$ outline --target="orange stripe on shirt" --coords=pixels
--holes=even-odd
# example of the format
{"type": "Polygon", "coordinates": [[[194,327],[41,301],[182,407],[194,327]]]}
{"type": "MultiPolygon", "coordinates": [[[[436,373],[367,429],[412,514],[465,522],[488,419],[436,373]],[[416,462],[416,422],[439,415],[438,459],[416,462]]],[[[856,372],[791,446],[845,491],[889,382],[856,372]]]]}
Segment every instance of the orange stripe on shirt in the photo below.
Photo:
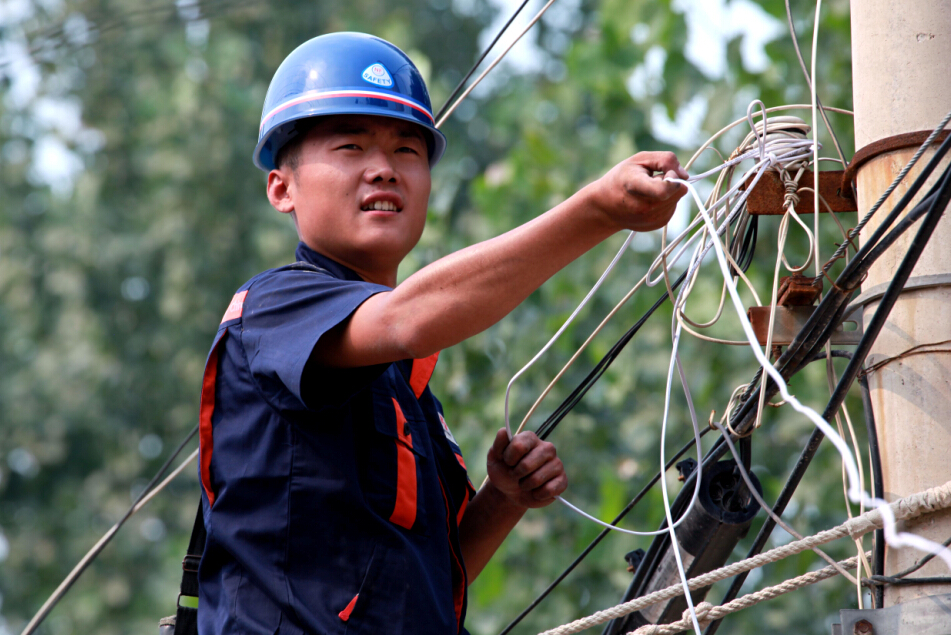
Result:
{"type": "Polygon", "coordinates": [[[394,440],[397,450],[397,488],[395,506],[389,520],[394,523],[407,529],[411,529],[415,522],[417,511],[417,486],[416,459],[412,449],[413,445],[412,436],[408,431],[407,421],[396,399],[392,397],[396,418],[396,424],[398,439],[394,440]]]}
{"type": "Polygon", "coordinates": [[[226,332],[217,342],[209,355],[204,372],[201,394],[200,405],[199,437],[200,457],[200,470],[201,482],[209,501],[209,507],[215,502],[215,494],[211,488],[210,466],[213,450],[212,419],[215,407],[216,391],[216,383],[219,357],[218,350],[227,336],[226,332]]]}
{"type": "MultiPolygon", "coordinates": [[[[457,626],[460,631],[462,627],[462,612],[466,594],[467,582],[467,577],[462,559],[452,546],[452,543],[450,539],[450,552],[452,556],[453,571],[452,572],[453,583],[454,609],[457,619],[457,626]]],[[[450,522],[450,503],[442,482],[440,479],[440,486],[447,512],[446,522],[447,524],[447,533],[451,535],[450,522]]]]}
{"type": "Polygon", "coordinates": [[[344,622],[348,621],[350,617],[360,594],[356,594],[344,609],[338,613],[338,617],[344,622]]]}
{"type": "Polygon", "coordinates": [[[427,385],[432,375],[439,356],[439,352],[422,359],[414,359],[413,361],[410,379],[410,385],[418,399],[421,396],[427,385]]]}

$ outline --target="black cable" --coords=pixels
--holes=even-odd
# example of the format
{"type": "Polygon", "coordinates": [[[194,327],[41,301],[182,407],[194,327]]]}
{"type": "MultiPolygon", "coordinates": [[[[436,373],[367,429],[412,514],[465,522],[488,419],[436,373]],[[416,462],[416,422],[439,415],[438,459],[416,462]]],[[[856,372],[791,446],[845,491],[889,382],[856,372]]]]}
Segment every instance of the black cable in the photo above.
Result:
{"type": "MultiPolygon", "coordinates": [[[[846,308],[845,304],[854,291],[846,291],[840,286],[851,277],[861,276],[878,257],[924,213],[936,223],[940,213],[935,218],[934,209],[939,209],[940,199],[945,198],[943,207],[947,206],[947,198],[938,195],[942,192],[946,195],[951,192],[951,188],[938,186],[946,184],[951,174],[951,169],[946,169],[945,174],[933,188],[927,197],[916,206],[908,216],[883,238],[884,230],[888,228],[914,195],[923,185],[925,181],[951,145],[946,140],[906,194],[886,218],[870,239],[865,242],[859,251],[836,281],[836,289],[829,293],[810,318],[803,330],[789,347],[781,360],[786,362],[785,371],[793,374],[810,362],[825,358],[825,354],[816,353],[816,348],[824,345],[831,335],[832,331],[840,322],[846,308]],[[802,361],[804,356],[802,350],[808,346],[808,361],[802,361]],[[796,359],[799,355],[798,363],[792,364],[796,359]],[[882,249],[873,249],[876,245],[882,249]]],[[[603,373],[624,346],[643,323],[669,296],[666,291],[637,324],[614,345],[620,348],[615,352],[614,347],[569,397],[539,428],[539,436],[544,439],[580,400],[591,386],[603,373]],[[615,353],[610,361],[606,361],[613,351],[615,353]]],[[[784,510],[824,437],[823,433],[817,428],[813,433],[802,452],[795,468],[774,507],[774,512],[780,515],[784,510]]],[[[855,365],[855,359],[864,360],[867,351],[860,357],[852,358],[849,365],[830,399],[826,412],[833,408],[831,414],[824,414],[824,418],[828,420],[840,407],[846,393],[857,373],[852,367],[859,367],[861,363],[855,365]]],[[[735,429],[745,431],[737,427],[738,422],[749,419],[749,411],[756,402],[760,388],[758,388],[746,395],[746,399],[731,419],[735,429]]],[[[719,444],[714,446],[706,456],[700,470],[695,470],[691,478],[709,469],[727,450],[726,444],[719,444]]],[[[754,545],[751,556],[760,552],[775,525],[768,517],[754,545]]],[[[718,627],[719,621],[711,623],[704,635],[713,635],[718,627]]],[[[777,393],[777,388],[770,379],[767,386],[772,388],[772,394],[777,393]]],[[[923,225],[912,246],[923,236],[922,231],[927,226],[923,225]]],[[[685,279],[683,274],[671,288],[676,288],[685,279]]],[[[518,623],[531,609],[527,609],[510,627],[518,623]]],[[[744,245],[751,232],[757,231],[753,226],[744,237],[744,245]]],[[[876,315],[880,312],[885,301],[884,295],[876,315]]],[[[877,332],[868,340],[868,347],[878,334],[877,332]]],[[[847,357],[848,353],[841,351],[836,356],[847,357]]],[[[736,584],[735,580],[736,589],[733,598],[743,583],[736,584]]],[[[934,230],[933,226],[927,232],[928,237],[934,230]]],[[[914,257],[915,262],[920,254],[920,249],[914,257]]],[[[913,253],[910,247],[906,259],[913,253]]],[[[865,341],[871,331],[866,330],[865,341]]],[[[762,372],[761,367],[757,372],[757,378],[762,372]]],[[[689,478],[683,487],[689,486],[689,478]]],[[[754,380],[749,385],[759,384],[754,380]]],[[[545,592],[546,596],[554,586],[545,592]]],[[[899,291],[906,281],[902,281],[899,291]]],[[[531,608],[538,605],[536,601],[531,608]]],[[[891,303],[897,298],[897,293],[891,303]]]]}
{"type": "MultiPolygon", "coordinates": [[[[918,230],[879,303],[871,320],[865,327],[865,331],[835,389],[823,417],[828,420],[832,417],[842,403],[849,388],[858,375],[872,345],[883,327],[890,312],[902,291],[915,265],[933,233],[951,198],[951,166],[944,172],[936,196],[929,206],[926,214],[918,230]]],[[[909,220],[913,213],[901,221],[909,220]]]]}
{"type": "MultiPolygon", "coordinates": [[[[903,571],[900,571],[894,575],[889,576],[879,575],[873,575],[871,579],[879,578],[898,579],[902,579],[916,571],[930,562],[938,554],[934,553],[928,553],[920,560],[903,571]]],[[[951,546],[951,538],[949,538],[940,544],[943,547],[951,546]]],[[[912,578],[916,580],[923,580],[926,578],[912,578]]],[[[863,578],[863,581],[867,579],[869,578],[863,578]]],[[[895,584],[890,582],[889,584],[895,584]]]]}
{"type": "MultiPolygon", "coordinates": [[[[877,337],[904,286],[951,198],[951,166],[944,173],[935,188],[935,196],[929,196],[926,216],[889,285],[839,381],[832,394],[822,417],[827,421],[831,419],[840,407],[850,386],[857,376],[873,342],[877,337]]],[[[813,433],[774,508],[784,508],[813,457],[824,435],[817,427],[813,433]]],[[[767,519],[747,557],[758,554],[775,525],[767,519]]],[[[723,601],[728,602],[736,597],[745,575],[734,580],[723,601]]],[[[719,620],[708,625],[704,635],[713,635],[718,628],[719,620]]],[[[893,231],[904,231],[909,225],[903,227],[901,222],[893,231]]],[[[865,256],[873,261],[878,256],[873,252],[865,256]]],[[[923,204],[919,204],[912,213],[916,213],[923,204]]]]}
{"type": "MultiPolygon", "coordinates": [[[[870,266],[882,252],[875,247],[885,247],[893,243],[909,225],[900,225],[883,237],[884,232],[888,229],[924,184],[951,146],[950,137],[937,150],[935,154],[896,205],[873,234],[866,240],[853,258],[845,267],[833,284],[833,288],[822,300],[793,342],[786,350],[777,363],[777,368],[786,379],[797,371],[804,360],[817,353],[843,318],[847,301],[863,279],[870,266]]],[[[744,402],[732,424],[734,429],[744,431],[754,413],[750,397],[760,391],[760,382],[754,380],[742,398],[744,402]]],[[[770,378],[766,383],[767,398],[771,396],[778,390],[770,378]]],[[[926,201],[920,201],[915,209],[921,211],[926,210],[926,201]]],[[[935,193],[938,183],[932,189],[931,194],[935,193]]],[[[757,368],[757,377],[763,371],[757,368]]]]}
{"type": "Polygon", "coordinates": [[[32,627],[23,631],[22,635],[28,635],[36,630],[53,609],[71,588],[81,575],[92,563],[111,541],[118,531],[134,512],[136,506],[146,497],[165,474],[172,463],[175,459],[198,432],[197,424],[163,464],[159,470],[135,500],[125,514],[115,525],[111,535],[107,534],[108,538],[86,556],[88,560],[74,573],[70,572],[71,580],[67,577],[68,582],[62,590],[57,590],[51,598],[50,604],[42,608],[32,620],[36,620],[32,627]]]}
{"type": "MultiPolygon", "coordinates": [[[[825,435],[816,427],[803,449],[798,460],[772,509],[776,516],[781,516],[792,497],[825,435]]],[[[775,526],[775,522],[771,517],[767,517],[748,552],[746,558],[753,557],[761,552],[775,526]]],[[[736,598],[749,573],[743,572],[734,578],[721,603],[724,604],[736,598]]],[[[705,631],[704,635],[713,635],[717,630],[722,620],[716,620],[709,625],[705,631]]],[[[838,350],[831,350],[832,356],[851,359],[852,355],[848,351],[838,350]]],[[[822,360],[826,358],[825,353],[812,357],[811,362],[822,360]]]]}
{"type": "MultiPolygon", "coordinates": [[[[590,389],[600,378],[643,325],[669,297],[669,292],[665,291],[652,306],[612,347],[585,378],[545,421],[540,425],[536,432],[539,438],[546,439],[554,429],[581,400],[590,389]]],[[[741,249],[736,261],[745,273],[752,261],[758,236],[758,217],[753,216],[749,222],[742,240],[741,249]]],[[[671,290],[679,288],[687,274],[685,270],[671,286],[671,290]]],[[[732,240],[731,252],[741,240],[737,234],[732,240]]]]}
{"type": "MultiPolygon", "coordinates": [[[[873,484],[873,495],[882,499],[884,493],[883,474],[880,450],[868,383],[866,375],[859,373],[858,382],[860,387],[864,413],[864,417],[868,440],[873,484]]],[[[877,529],[874,534],[873,556],[872,569],[873,575],[884,575],[885,544],[883,529],[877,529]]],[[[884,587],[878,586],[873,590],[874,608],[884,608],[884,587]]]]}
{"type": "MultiPolygon", "coordinates": [[[[669,293],[665,291],[655,303],[611,349],[585,379],[559,407],[539,428],[537,433],[540,438],[546,438],[599,378],[646,321],[669,297],[669,293]]],[[[605,528],[585,550],[525,609],[499,634],[505,635],[520,622],[550,594],[611,530],[605,528]]],[[[752,261],[758,234],[758,217],[752,217],[746,228],[742,241],[740,253],[735,260],[745,273],[752,261]]],[[[611,524],[616,524],[632,509],[659,479],[657,474],[618,516],[611,524]]],[[[665,471],[693,445],[694,441],[690,441],[666,464],[665,471]]],[[[685,279],[686,271],[671,285],[671,289],[676,289],[685,279]]],[[[740,239],[738,235],[732,240],[731,251],[736,247],[740,239]]],[[[700,432],[701,436],[705,435],[710,429],[709,427],[700,432]]],[[[714,448],[723,443],[719,439],[714,448]]],[[[688,478],[684,488],[690,482],[688,478]]]]}
{"type": "MultiPolygon", "coordinates": [[[[751,264],[754,256],[756,242],[758,238],[758,233],[759,215],[751,216],[748,222],[742,245],[740,254],[737,263],[743,272],[746,272],[751,264]]],[[[731,274],[737,275],[736,268],[731,264],[731,274]]]]}
{"type": "Polygon", "coordinates": [[[876,591],[883,590],[885,585],[903,586],[932,584],[946,584],[951,585],[951,576],[922,577],[918,578],[902,578],[880,575],[874,575],[869,578],[861,578],[862,585],[866,587],[875,587],[876,591]]]}
{"type": "MultiPolygon", "coordinates": [[[[600,378],[644,324],[669,297],[669,292],[665,291],[652,306],[612,347],[608,352],[589,373],[585,378],[545,421],[540,425],[536,432],[539,438],[546,439],[554,429],[581,400],[590,389],[600,378]]],[[[672,285],[672,289],[677,289],[686,277],[688,271],[684,271],[672,285]]]]}
{"type": "MultiPolygon", "coordinates": [[[[939,147],[921,172],[915,179],[910,187],[903,195],[881,223],[869,237],[864,240],[862,245],[853,258],[845,268],[843,275],[853,270],[872,249],[900,215],[915,196],[951,148],[951,135],[949,135],[939,147]]],[[[820,280],[822,276],[817,276],[816,280],[820,280]]]]}
{"type": "Polygon", "coordinates": [[[475,71],[512,23],[524,8],[528,4],[529,0],[523,0],[522,4],[515,11],[503,27],[499,31],[491,42],[482,53],[478,59],[473,65],[465,76],[458,84],[435,116],[435,121],[438,122],[471,77],[475,71]]]}
{"type": "MultiPolygon", "coordinates": [[[[951,168],[946,168],[944,173],[925,198],[916,205],[896,226],[883,236],[876,230],[875,236],[867,241],[859,252],[849,263],[833,284],[833,289],[824,297],[795,338],[777,362],[777,369],[786,380],[799,370],[805,362],[819,352],[844,317],[849,299],[864,278],[872,263],[923,215],[933,207],[946,176],[951,172],[951,168]]],[[[760,390],[765,389],[757,379],[762,375],[762,369],[758,368],[748,390],[741,397],[741,402],[731,419],[732,428],[741,433],[745,432],[752,423],[760,390]]],[[[766,398],[771,398],[779,390],[775,383],[768,377],[765,386],[766,398]]],[[[933,165],[930,161],[925,172],[917,178],[911,189],[918,191],[926,178],[922,178],[933,165]]],[[[951,147],[951,143],[943,143],[938,153],[946,153],[951,147]]],[[[883,223],[891,224],[893,220],[890,213],[883,223]]],[[[907,203],[904,196],[894,210],[907,203]]]]}
{"type": "MultiPolygon", "coordinates": [[[[779,363],[780,371],[787,380],[806,364],[824,358],[826,354],[816,352],[829,338],[845,312],[845,303],[853,292],[840,288],[846,281],[844,272],[836,281],[836,287],[826,296],[781,358],[779,363]],[[808,347],[812,351],[807,360],[794,365],[792,361],[803,358],[804,354],[801,349],[808,347]],[[785,366],[780,365],[785,360],[785,366]]],[[[791,498],[824,437],[820,429],[816,428],[811,435],[774,507],[774,513],[781,514],[791,498]]],[[[757,385],[754,390],[743,396],[744,400],[731,417],[731,425],[741,433],[745,432],[755,414],[753,407],[757,402],[760,388],[757,378],[763,373],[762,368],[758,368],[750,385],[757,385]]],[[[760,552],[775,525],[771,518],[767,518],[750,551],[749,557],[760,552]]],[[[840,381],[823,416],[827,421],[832,417],[844,399],[846,390],[840,390],[844,383],[840,381]]],[[[725,444],[718,447],[714,446],[704,459],[704,472],[726,452],[725,444]]],[[[724,602],[734,599],[747,574],[741,574],[733,583],[724,602]]],[[[879,254],[866,255],[865,262],[856,271],[855,276],[862,276],[879,254]]],[[[890,243],[911,225],[898,226],[884,239],[890,243]]],[[[767,398],[772,397],[779,390],[771,378],[767,383],[767,398]]],[[[704,635],[713,635],[718,627],[719,622],[712,622],[704,635]]],[[[922,201],[911,214],[918,214],[926,201],[922,201]]]]}
{"type": "MultiPolygon", "coordinates": [[[[845,309],[845,303],[854,291],[843,292],[842,288],[837,288],[840,296],[838,303],[833,304],[827,299],[833,297],[832,291],[828,294],[825,302],[821,303],[810,319],[803,331],[819,331],[816,333],[809,333],[806,340],[802,337],[802,333],[798,335],[793,344],[798,346],[798,348],[805,348],[804,344],[812,344],[812,349],[809,362],[797,364],[793,371],[797,371],[802,368],[805,364],[815,360],[824,358],[825,354],[819,355],[814,350],[817,345],[821,346],[828,340],[832,330],[840,322],[845,309]],[[824,303],[827,310],[822,312],[824,303]],[[827,315],[822,315],[822,313],[831,314],[831,318],[827,315]]],[[[858,253],[850,263],[850,265],[863,264],[866,271],[868,268],[881,253],[881,250],[872,250],[871,247],[880,243],[882,248],[887,248],[902,234],[910,227],[925,210],[932,212],[935,208],[935,204],[939,202],[937,195],[938,184],[932,190],[931,196],[927,197],[924,201],[920,202],[909,216],[914,216],[914,218],[906,218],[890,232],[885,236],[885,240],[880,239],[883,232],[876,232],[874,243],[871,238],[863,245],[863,249],[868,248],[861,259],[858,253]]],[[[554,414],[539,427],[539,436],[545,438],[564,417],[570,409],[576,405],[594,382],[601,376],[606,368],[614,358],[607,362],[608,357],[614,352],[614,348],[606,355],[594,370],[589,375],[585,380],[565,401],[554,414]]],[[[777,515],[781,514],[799,483],[805,471],[812,459],[817,449],[819,444],[824,436],[820,430],[816,429],[807,444],[802,453],[795,469],[779,498],[774,509],[777,513],[777,515]]],[[[714,446],[704,459],[703,465],[698,472],[696,469],[692,477],[709,469],[725,452],[727,448],[725,444],[720,444],[714,446]]],[[[840,405],[848,388],[841,390],[847,375],[843,375],[827,407],[827,412],[832,406],[835,401],[835,407],[831,414],[825,416],[826,420],[833,415],[840,405]]],[[[734,422],[738,422],[743,418],[748,418],[747,414],[742,412],[743,406],[747,406],[747,412],[756,400],[754,398],[759,389],[758,386],[755,391],[747,395],[747,399],[741,405],[736,414],[739,415],[732,418],[734,422]]],[[[929,174],[934,168],[937,162],[933,160],[925,167],[924,173],[918,177],[912,187],[916,191],[920,189],[927,177],[925,173],[929,174]]],[[[664,294],[649,311],[632,329],[635,333],[650,314],[654,312],[665,299],[670,295],[666,292],[664,294]]],[[[761,540],[764,545],[773,527],[765,524],[757,539],[757,543],[761,540]]],[[[883,221],[883,225],[887,224],[890,226],[894,221],[893,215],[897,216],[894,209],[892,213],[883,221]]],[[[942,144],[935,156],[942,155],[948,151],[949,144],[942,144]]],[[[622,343],[621,348],[631,339],[626,335],[614,346],[616,347],[622,343]]],[[[906,206],[911,197],[907,197],[906,201],[904,196],[897,206],[896,204],[896,209],[901,205],[902,207],[906,206]]],[[[793,357],[793,350],[796,346],[791,345],[783,357],[793,357]]],[[[708,627],[707,635],[712,635],[718,626],[718,622],[714,622],[712,625],[712,630],[708,627]]],[[[852,375],[848,380],[846,384],[850,386],[855,377],[847,367],[847,373],[852,375]]],[[[865,272],[860,270],[856,266],[853,266],[852,274],[861,274],[865,272]]],[[[847,271],[842,273],[837,281],[837,285],[841,283],[846,276],[847,271]]],[[[951,170],[946,170],[944,178],[942,182],[946,182],[951,170]]],[[[683,274],[672,288],[678,286],[683,280],[683,274]]],[[[773,525],[771,519],[767,519],[766,524],[773,525]]],[[[837,356],[847,356],[847,353],[841,352],[837,356]]],[[[744,238],[744,243],[746,243],[746,237],[750,235],[749,230],[744,238]]],[[[878,337],[876,332],[869,342],[874,341],[874,337],[878,337]]],[[[762,372],[762,369],[758,369],[757,376],[762,372]]],[[[906,254],[906,259],[911,253],[911,249],[909,249],[909,254],[906,254]]],[[[776,391],[776,387],[772,385],[774,394],[776,391]]],[[[922,235],[920,230],[916,239],[922,235]]],[[[932,226],[928,236],[934,230],[932,226]]],[[[757,231],[754,226],[750,231],[757,231]]],[[[852,360],[850,363],[850,367],[854,365],[852,360]]],[[[759,382],[751,382],[751,386],[759,382]]],[[[934,215],[930,212],[929,218],[934,215]]],[[[879,310],[881,310],[882,304],[880,303],[879,310]]],[[[630,337],[634,334],[629,331],[630,337]]],[[[790,366],[787,359],[787,367],[790,366]]],[[[760,544],[758,549],[763,548],[760,544]]],[[[868,330],[865,337],[868,337],[868,330]]],[[[613,357],[617,357],[615,352],[613,357]]],[[[858,251],[861,255],[862,250],[858,251]]],[[[917,260],[917,256],[913,257],[917,260]]],[[[945,200],[945,207],[947,203],[945,200]]]]}
{"type": "MultiPolygon", "coordinates": [[[[517,625],[551,593],[612,530],[605,527],[598,535],[552,583],[498,635],[506,635],[517,625]]],[[[695,445],[695,440],[691,438],[665,465],[664,470],[655,474],[652,478],[611,522],[610,525],[616,525],[631,511],[659,480],[662,474],[669,470],[689,449],[695,445]]],[[[706,426],[700,433],[701,438],[712,429],[706,426]]]]}

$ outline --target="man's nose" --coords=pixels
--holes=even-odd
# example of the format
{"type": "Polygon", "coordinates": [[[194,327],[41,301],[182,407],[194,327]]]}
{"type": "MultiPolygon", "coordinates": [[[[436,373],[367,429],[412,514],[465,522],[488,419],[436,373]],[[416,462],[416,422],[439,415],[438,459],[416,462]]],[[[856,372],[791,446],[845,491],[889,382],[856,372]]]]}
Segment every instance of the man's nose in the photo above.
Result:
{"type": "Polygon", "coordinates": [[[365,177],[368,183],[382,183],[380,182],[394,183],[398,183],[398,175],[392,164],[390,157],[381,149],[377,148],[372,150],[368,153],[368,166],[365,172],[365,177]]]}

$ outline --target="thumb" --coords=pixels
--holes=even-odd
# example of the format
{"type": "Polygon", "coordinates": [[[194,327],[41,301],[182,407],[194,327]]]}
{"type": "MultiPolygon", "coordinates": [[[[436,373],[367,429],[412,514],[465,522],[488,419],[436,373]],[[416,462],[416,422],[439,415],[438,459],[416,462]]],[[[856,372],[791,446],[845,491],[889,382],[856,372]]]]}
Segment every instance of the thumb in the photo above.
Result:
{"type": "Polygon", "coordinates": [[[502,428],[497,433],[492,445],[489,450],[487,458],[489,462],[503,462],[502,454],[509,443],[509,437],[506,429],[502,428]]]}

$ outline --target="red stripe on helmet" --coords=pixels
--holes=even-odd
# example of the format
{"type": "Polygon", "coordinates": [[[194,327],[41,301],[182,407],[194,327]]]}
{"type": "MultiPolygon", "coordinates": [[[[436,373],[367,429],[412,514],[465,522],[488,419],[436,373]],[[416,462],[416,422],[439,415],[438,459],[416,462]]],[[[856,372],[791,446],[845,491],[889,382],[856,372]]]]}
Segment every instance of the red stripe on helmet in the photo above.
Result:
{"type": "Polygon", "coordinates": [[[384,100],[408,106],[424,114],[434,125],[435,121],[433,115],[423,107],[411,100],[393,95],[393,94],[374,91],[352,90],[342,90],[340,91],[310,91],[298,97],[287,101],[271,110],[262,120],[259,130],[263,130],[267,121],[280,112],[296,105],[306,102],[332,98],[351,97],[360,97],[384,100]]]}

